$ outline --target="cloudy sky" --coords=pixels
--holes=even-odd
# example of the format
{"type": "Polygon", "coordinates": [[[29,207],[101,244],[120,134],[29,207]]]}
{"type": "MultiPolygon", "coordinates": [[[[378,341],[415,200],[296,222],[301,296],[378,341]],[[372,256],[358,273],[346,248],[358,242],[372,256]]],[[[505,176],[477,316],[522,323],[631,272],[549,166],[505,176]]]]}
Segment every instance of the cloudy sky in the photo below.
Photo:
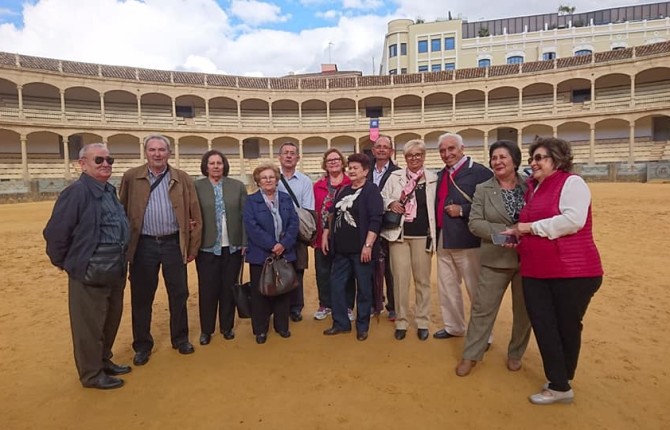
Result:
{"type": "Polygon", "coordinates": [[[505,1],[471,0],[152,0],[0,0],[0,51],[97,63],[164,69],[256,76],[280,76],[290,73],[318,72],[321,63],[336,62],[340,70],[361,70],[365,74],[373,74],[373,63],[378,67],[388,21],[397,18],[421,18],[428,20],[446,17],[450,11],[454,18],[460,16],[470,21],[553,12],[563,3],[575,6],[577,12],[641,3],[654,3],[646,0],[510,0],[505,1]]]}

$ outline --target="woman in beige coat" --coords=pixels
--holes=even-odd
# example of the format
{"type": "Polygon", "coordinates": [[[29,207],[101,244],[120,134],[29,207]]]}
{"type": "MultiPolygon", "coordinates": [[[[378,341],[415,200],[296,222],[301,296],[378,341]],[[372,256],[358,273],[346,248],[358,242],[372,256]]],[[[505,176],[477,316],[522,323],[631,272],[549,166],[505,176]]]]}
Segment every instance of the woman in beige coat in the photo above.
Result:
{"type": "Polygon", "coordinates": [[[417,327],[417,335],[422,342],[429,337],[429,313],[431,289],[430,284],[431,258],[435,248],[435,203],[437,176],[432,172],[424,169],[425,145],[422,140],[412,140],[406,143],[403,150],[407,168],[394,171],[389,177],[382,191],[385,209],[402,214],[400,226],[382,230],[381,236],[389,241],[390,262],[394,280],[394,293],[397,317],[395,323],[395,339],[400,340],[404,339],[409,325],[409,297],[410,275],[414,278],[416,302],[415,320],[417,327]]]}

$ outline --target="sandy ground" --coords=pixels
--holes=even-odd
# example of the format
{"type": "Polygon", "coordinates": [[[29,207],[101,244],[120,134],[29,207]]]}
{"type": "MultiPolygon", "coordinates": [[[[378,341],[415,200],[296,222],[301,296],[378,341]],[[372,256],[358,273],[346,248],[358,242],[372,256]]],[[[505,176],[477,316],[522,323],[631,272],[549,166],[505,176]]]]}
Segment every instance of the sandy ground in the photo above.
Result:
{"type": "MultiPolygon", "coordinates": [[[[325,337],[321,333],[331,322],[310,319],[317,303],[312,271],[306,272],[306,320],[292,325],[293,337],[284,340],[272,333],[265,345],[255,345],[248,319],[236,322],[236,340],[227,342],[218,334],[208,347],[197,346],[199,332],[195,267],[189,266],[191,297],[189,301],[191,340],[196,344],[196,354],[183,357],[170,348],[166,293],[161,285],[155,306],[153,329],[156,345],[150,363],[125,376],[126,386],[109,392],[81,388],[72,358],[65,276],[48,263],[41,234],[53,202],[0,206],[1,277],[0,294],[0,429],[159,429],[288,428],[429,429],[457,428],[488,429],[665,429],[670,428],[670,384],[668,358],[670,343],[665,336],[670,328],[670,204],[670,186],[646,184],[593,184],[595,232],[606,270],[605,281],[586,315],[581,360],[574,385],[576,398],[572,405],[532,406],[526,399],[545,381],[536,344],[532,338],[521,372],[513,373],[505,369],[506,342],[509,335],[511,316],[509,295],[505,300],[496,325],[494,345],[470,376],[461,379],[453,374],[462,350],[463,339],[418,341],[412,330],[402,343],[393,339],[393,325],[384,318],[372,322],[369,341],[359,342],[352,336],[325,337]]],[[[129,294],[127,289],[125,311],[115,349],[115,361],[128,364],[132,361],[129,294]]],[[[431,333],[439,328],[439,311],[434,291],[431,333]]]]}

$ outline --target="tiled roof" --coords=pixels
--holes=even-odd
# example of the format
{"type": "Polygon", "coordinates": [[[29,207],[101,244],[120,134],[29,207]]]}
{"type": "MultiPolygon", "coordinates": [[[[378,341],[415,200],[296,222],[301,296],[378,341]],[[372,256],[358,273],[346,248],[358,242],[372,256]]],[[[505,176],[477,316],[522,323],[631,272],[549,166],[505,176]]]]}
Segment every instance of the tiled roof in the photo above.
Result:
{"type": "Polygon", "coordinates": [[[605,62],[624,59],[628,59],[632,58],[633,54],[633,48],[628,48],[624,49],[621,49],[602,52],[598,52],[594,53],[596,63],[605,62]]]}
{"type": "Polygon", "coordinates": [[[298,89],[298,79],[292,78],[269,78],[270,88],[273,89],[298,89]]]}
{"type": "Polygon", "coordinates": [[[161,82],[166,83],[171,83],[171,72],[167,71],[147,69],[137,69],[139,81],[161,82]]]}
{"type": "Polygon", "coordinates": [[[173,73],[173,77],[174,83],[194,85],[205,85],[205,74],[200,73],[186,72],[180,72],[176,71],[171,73],[173,73]]]}
{"type": "Polygon", "coordinates": [[[509,75],[518,74],[520,73],[520,64],[506,64],[504,65],[493,65],[488,68],[488,76],[493,77],[509,75]]]}
{"type": "Polygon", "coordinates": [[[590,64],[592,61],[592,55],[580,55],[582,56],[577,56],[562,58],[557,59],[557,68],[575,67],[581,65],[590,64]]]}
{"type": "Polygon", "coordinates": [[[302,89],[325,89],[326,87],[327,80],[322,78],[308,78],[306,79],[301,79],[300,81],[300,85],[302,89]]]}
{"type": "Polygon", "coordinates": [[[329,88],[356,88],[356,77],[344,77],[342,78],[337,78],[329,79],[329,88]]]}
{"type": "Polygon", "coordinates": [[[268,78],[246,77],[238,77],[238,84],[240,88],[263,89],[268,89],[268,78]]]}
{"type": "Polygon", "coordinates": [[[469,79],[484,78],[486,71],[483,67],[474,68],[456,69],[456,79],[458,80],[469,79]]]}
{"type": "Polygon", "coordinates": [[[208,85],[212,86],[229,87],[237,87],[237,76],[225,75],[211,74],[207,76],[207,81],[208,85]]]}
{"type": "Polygon", "coordinates": [[[637,57],[652,55],[661,53],[670,52],[670,41],[665,41],[667,42],[663,42],[647,45],[635,47],[635,53],[637,57]]]}
{"type": "Polygon", "coordinates": [[[79,74],[81,75],[98,76],[99,66],[96,64],[78,62],[63,60],[62,63],[62,71],[65,73],[79,74]]]}
{"type": "Polygon", "coordinates": [[[547,70],[550,70],[554,68],[555,64],[553,60],[549,60],[545,61],[539,61],[523,63],[521,66],[521,73],[529,73],[547,70]]]}
{"type": "Polygon", "coordinates": [[[405,84],[422,83],[422,74],[416,73],[411,74],[407,74],[395,75],[393,77],[394,84],[398,84],[402,85],[405,84]]]}
{"type": "Polygon", "coordinates": [[[121,66],[101,65],[101,73],[104,77],[124,79],[133,80],[137,79],[136,73],[134,68],[121,66]]]}
{"type": "Polygon", "coordinates": [[[16,56],[17,55],[8,53],[2,52],[0,52],[0,65],[7,66],[16,66],[16,56]]]}
{"type": "Polygon", "coordinates": [[[59,60],[52,59],[46,58],[29,56],[23,55],[19,55],[19,60],[21,67],[26,68],[41,70],[54,71],[59,72],[59,60]]]}
{"type": "Polygon", "coordinates": [[[391,75],[383,75],[381,76],[362,76],[358,77],[358,84],[360,87],[377,86],[384,86],[391,85],[391,75]]]}

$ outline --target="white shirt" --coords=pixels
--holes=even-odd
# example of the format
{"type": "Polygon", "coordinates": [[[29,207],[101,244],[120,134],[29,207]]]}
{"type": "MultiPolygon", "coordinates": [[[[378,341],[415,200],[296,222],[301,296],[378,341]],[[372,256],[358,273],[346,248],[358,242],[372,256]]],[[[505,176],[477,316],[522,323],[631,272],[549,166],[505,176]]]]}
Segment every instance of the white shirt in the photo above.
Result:
{"type": "MultiPolygon", "coordinates": [[[[310,178],[301,172],[295,171],[293,176],[290,177],[284,176],[284,178],[295,195],[301,208],[309,210],[314,210],[315,206],[315,201],[312,181],[310,178]]],[[[280,180],[277,187],[279,191],[282,191],[290,195],[287,190],[282,181],[280,180]]]]}
{"type": "Polygon", "coordinates": [[[560,237],[575,233],[584,227],[588,214],[588,210],[591,203],[591,193],[586,183],[580,176],[572,175],[567,179],[562,188],[559,200],[559,206],[560,214],[552,217],[536,221],[531,224],[531,229],[534,234],[542,237],[546,237],[552,240],[560,237]]]}
{"type": "Polygon", "coordinates": [[[375,162],[373,168],[373,181],[378,187],[384,174],[388,169],[390,164],[390,160],[389,159],[380,171],[377,170],[377,166],[375,162]]]}

